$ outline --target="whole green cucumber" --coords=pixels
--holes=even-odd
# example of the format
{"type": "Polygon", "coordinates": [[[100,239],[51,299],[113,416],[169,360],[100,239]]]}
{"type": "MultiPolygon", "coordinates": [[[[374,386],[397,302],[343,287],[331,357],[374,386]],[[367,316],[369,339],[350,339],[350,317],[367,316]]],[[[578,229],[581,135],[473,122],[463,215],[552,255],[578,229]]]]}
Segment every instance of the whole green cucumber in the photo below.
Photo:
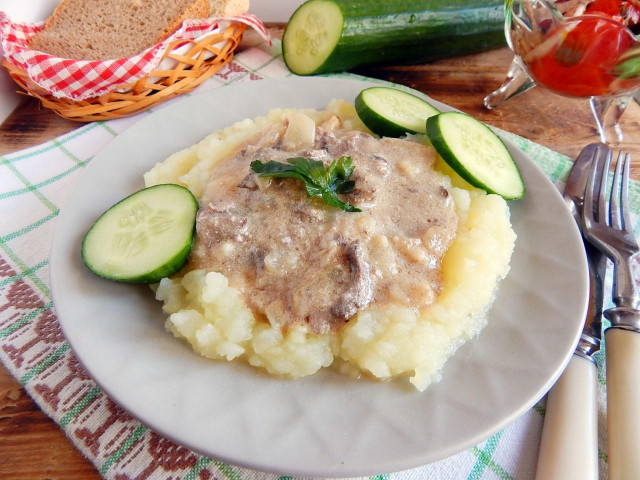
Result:
{"type": "Polygon", "coordinates": [[[293,73],[303,75],[349,70],[359,66],[397,62],[416,63],[480,52],[506,44],[504,30],[504,0],[309,0],[294,12],[286,27],[282,41],[284,61],[293,73]]]}

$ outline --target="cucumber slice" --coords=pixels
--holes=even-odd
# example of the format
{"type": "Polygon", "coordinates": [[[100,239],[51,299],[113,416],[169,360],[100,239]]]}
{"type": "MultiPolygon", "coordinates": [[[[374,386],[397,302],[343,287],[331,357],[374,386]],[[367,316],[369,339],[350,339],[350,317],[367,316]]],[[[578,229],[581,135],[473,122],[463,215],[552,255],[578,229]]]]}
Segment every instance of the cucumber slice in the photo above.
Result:
{"type": "Polygon", "coordinates": [[[118,202],[101,215],[86,234],[82,243],[82,257],[85,264],[96,275],[112,280],[133,283],[154,283],[177,272],[186,261],[193,242],[195,221],[198,204],[192,193],[182,186],[171,184],[161,184],[141,190],[118,202]]]}
{"type": "Polygon", "coordinates": [[[285,62],[290,70],[299,75],[307,75],[315,73],[333,52],[341,37],[344,18],[341,9],[335,2],[319,0],[305,3],[296,10],[289,21],[282,41],[283,55],[285,62]]]}
{"type": "Polygon", "coordinates": [[[522,198],[525,193],[525,185],[518,169],[510,153],[502,141],[488,126],[466,114],[458,112],[445,112],[429,118],[426,123],[427,135],[437,152],[451,168],[470,184],[491,193],[497,194],[508,200],[522,198]]]}
{"type": "Polygon", "coordinates": [[[426,133],[426,119],[441,112],[427,102],[416,96],[393,88],[383,87],[371,87],[362,91],[355,99],[355,107],[358,115],[364,124],[373,132],[381,136],[394,137],[399,137],[408,133],[426,133]]]}

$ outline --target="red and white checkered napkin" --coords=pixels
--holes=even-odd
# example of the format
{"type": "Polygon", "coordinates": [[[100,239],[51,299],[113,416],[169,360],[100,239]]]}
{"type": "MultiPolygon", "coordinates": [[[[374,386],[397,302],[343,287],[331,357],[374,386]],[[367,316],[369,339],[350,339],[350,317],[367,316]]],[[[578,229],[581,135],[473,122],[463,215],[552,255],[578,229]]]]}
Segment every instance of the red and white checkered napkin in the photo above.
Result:
{"type": "Polygon", "coordinates": [[[256,17],[250,14],[225,18],[219,17],[185,20],[180,28],[170,37],[134,56],[110,60],[96,61],[65,59],[30,49],[27,44],[29,38],[43,28],[45,22],[35,23],[12,22],[4,12],[0,11],[0,39],[7,61],[19,68],[26,70],[32,81],[56,97],[74,100],[81,100],[105,94],[120,85],[134,82],[152,72],[159,64],[166,49],[171,42],[181,39],[192,40],[224,27],[225,23],[234,21],[246,24],[256,30],[265,40],[269,41],[269,35],[263,23],[256,17]]]}

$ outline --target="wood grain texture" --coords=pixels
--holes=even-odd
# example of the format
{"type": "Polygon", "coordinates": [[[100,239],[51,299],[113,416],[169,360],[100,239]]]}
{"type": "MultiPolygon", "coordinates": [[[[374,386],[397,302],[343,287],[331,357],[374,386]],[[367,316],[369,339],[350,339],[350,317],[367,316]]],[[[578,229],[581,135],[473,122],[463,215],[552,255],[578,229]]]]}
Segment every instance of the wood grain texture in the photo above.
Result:
{"type": "Polygon", "coordinates": [[[60,117],[51,111],[40,106],[39,101],[32,97],[26,97],[11,115],[0,125],[0,155],[30,147],[46,142],[75,129],[82,125],[60,117]]]}
{"type": "MultiPolygon", "coordinates": [[[[511,100],[492,112],[482,106],[482,99],[501,84],[512,58],[507,48],[492,52],[422,65],[404,65],[362,69],[355,73],[408,85],[473,116],[487,123],[522,136],[573,158],[587,144],[599,139],[586,101],[565,98],[537,88],[511,100]]],[[[72,445],[58,426],[46,417],[4,367],[0,366],[0,478],[7,480],[42,480],[46,479],[91,480],[100,478],[95,469],[72,445]]],[[[40,107],[33,99],[27,99],[0,127],[0,155],[40,144],[76,128],[80,125],[64,119],[40,107]]],[[[634,155],[632,176],[640,180],[640,107],[634,102],[625,114],[622,123],[627,137],[622,146],[634,155]]]]}
{"type": "Polygon", "coordinates": [[[1,364],[0,366],[0,479],[8,480],[99,480],[100,476],[93,465],[85,459],[66,437],[60,427],[42,412],[19,384],[1,364]]]}

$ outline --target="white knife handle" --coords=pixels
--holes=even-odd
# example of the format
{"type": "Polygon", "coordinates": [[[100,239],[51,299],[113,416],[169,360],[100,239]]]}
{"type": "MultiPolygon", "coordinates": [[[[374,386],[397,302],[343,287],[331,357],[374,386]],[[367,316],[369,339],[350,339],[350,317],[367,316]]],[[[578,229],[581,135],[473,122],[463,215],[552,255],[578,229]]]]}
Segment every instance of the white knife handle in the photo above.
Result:
{"type": "Polygon", "coordinates": [[[574,353],[565,371],[549,392],[547,399],[546,410],[536,472],[536,480],[565,480],[570,479],[597,480],[598,476],[597,413],[597,369],[595,363],[574,353]]]}
{"type": "Polygon", "coordinates": [[[614,480],[640,479],[640,415],[637,410],[640,405],[640,333],[620,328],[608,328],[605,333],[607,373],[608,457],[609,479],[614,480]]]}

